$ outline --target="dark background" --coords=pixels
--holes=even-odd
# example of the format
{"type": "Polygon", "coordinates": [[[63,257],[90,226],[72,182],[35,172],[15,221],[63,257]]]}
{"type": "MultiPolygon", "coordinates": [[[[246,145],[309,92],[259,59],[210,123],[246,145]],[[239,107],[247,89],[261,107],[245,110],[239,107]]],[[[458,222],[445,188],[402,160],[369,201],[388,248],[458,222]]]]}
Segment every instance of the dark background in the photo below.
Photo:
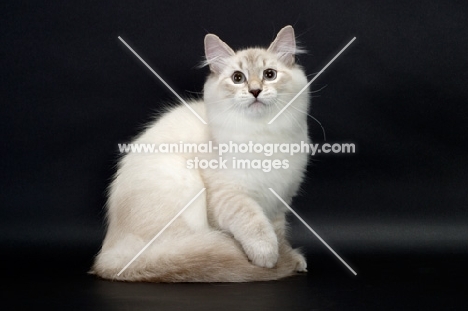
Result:
{"type": "MultiPolygon", "coordinates": [[[[5,1],[0,4],[1,123],[2,143],[0,193],[0,244],[6,298],[16,306],[31,307],[40,305],[52,308],[183,309],[319,309],[357,310],[463,308],[466,290],[464,265],[468,256],[468,167],[467,163],[468,115],[468,41],[467,4],[463,1],[301,1],[288,2],[274,1],[185,2],[181,1],[79,1],[5,1]],[[202,89],[208,70],[196,68],[203,59],[203,37],[213,32],[235,49],[251,46],[268,46],[281,27],[293,24],[299,41],[309,52],[298,59],[311,79],[355,35],[356,41],[312,84],[313,96],[310,113],[324,125],[328,142],[355,142],[358,153],[351,155],[319,155],[312,160],[301,196],[295,200],[293,208],[359,273],[355,278],[301,223],[291,217],[293,242],[306,250],[310,274],[277,282],[229,285],[187,284],[166,285],[110,283],[85,274],[103,238],[105,192],[117,161],[117,143],[127,142],[175,97],[118,39],[121,35],[182,97],[196,96],[202,89]]],[[[324,138],[320,126],[309,117],[311,138],[320,144],[324,138]]]]}

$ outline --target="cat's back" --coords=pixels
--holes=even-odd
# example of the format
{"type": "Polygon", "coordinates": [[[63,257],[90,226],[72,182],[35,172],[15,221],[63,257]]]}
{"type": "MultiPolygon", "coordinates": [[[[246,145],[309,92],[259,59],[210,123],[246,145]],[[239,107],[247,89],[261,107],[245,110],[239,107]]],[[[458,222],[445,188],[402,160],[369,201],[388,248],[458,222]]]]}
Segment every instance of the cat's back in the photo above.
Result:
{"type": "Polygon", "coordinates": [[[189,143],[205,143],[209,138],[208,126],[199,119],[206,120],[205,103],[200,100],[198,101],[189,101],[188,105],[182,104],[169,109],[148,126],[146,130],[139,136],[135,139],[134,143],[170,144],[189,143]]]}

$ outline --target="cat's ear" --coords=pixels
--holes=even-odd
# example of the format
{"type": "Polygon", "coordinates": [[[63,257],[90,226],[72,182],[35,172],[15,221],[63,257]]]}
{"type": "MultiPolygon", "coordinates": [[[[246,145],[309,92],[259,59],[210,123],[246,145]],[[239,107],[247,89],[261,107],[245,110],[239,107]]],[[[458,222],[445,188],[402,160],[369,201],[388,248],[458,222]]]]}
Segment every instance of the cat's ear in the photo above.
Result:
{"type": "Polygon", "coordinates": [[[268,51],[276,54],[280,61],[284,62],[286,65],[290,66],[294,64],[295,60],[296,48],[296,44],[294,30],[292,26],[288,25],[280,30],[275,39],[271,44],[268,51]]]}
{"type": "Polygon", "coordinates": [[[211,34],[207,34],[204,41],[205,49],[206,62],[209,66],[211,70],[216,73],[220,73],[227,64],[227,59],[235,54],[233,50],[224,42],[215,35],[211,34]]]}

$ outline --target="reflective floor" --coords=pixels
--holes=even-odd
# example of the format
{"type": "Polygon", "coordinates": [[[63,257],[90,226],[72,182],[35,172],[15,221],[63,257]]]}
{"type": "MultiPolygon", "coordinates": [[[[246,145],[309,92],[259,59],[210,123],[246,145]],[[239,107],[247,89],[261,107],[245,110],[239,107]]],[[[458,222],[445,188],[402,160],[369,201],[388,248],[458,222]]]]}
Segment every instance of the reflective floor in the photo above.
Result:
{"type": "Polygon", "coordinates": [[[3,258],[2,304],[18,310],[35,308],[65,310],[260,310],[465,310],[468,305],[465,267],[468,258],[466,254],[385,254],[375,255],[363,254],[345,255],[348,261],[358,273],[356,277],[332,256],[327,254],[308,256],[310,271],[307,275],[301,275],[278,281],[237,284],[172,284],[122,283],[105,281],[86,274],[86,270],[91,262],[93,249],[47,249],[26,250],[8,249],[3,258]]]}

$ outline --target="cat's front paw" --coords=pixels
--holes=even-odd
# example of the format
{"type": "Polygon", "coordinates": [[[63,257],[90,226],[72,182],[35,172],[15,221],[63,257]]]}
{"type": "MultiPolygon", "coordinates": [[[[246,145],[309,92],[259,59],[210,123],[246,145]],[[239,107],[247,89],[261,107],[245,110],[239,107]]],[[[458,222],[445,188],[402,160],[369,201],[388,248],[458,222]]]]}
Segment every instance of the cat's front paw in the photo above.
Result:
{"type": "Polygon", "coordinates": [[[248,245],[244,245],[244,249],[248,257],[253,264],[261,267],[272,268],[276,265],[279,256],[278,247],[278,243],[276,237],[273,239],[267,240],[265,239],[247,242],[248,245]]]}

